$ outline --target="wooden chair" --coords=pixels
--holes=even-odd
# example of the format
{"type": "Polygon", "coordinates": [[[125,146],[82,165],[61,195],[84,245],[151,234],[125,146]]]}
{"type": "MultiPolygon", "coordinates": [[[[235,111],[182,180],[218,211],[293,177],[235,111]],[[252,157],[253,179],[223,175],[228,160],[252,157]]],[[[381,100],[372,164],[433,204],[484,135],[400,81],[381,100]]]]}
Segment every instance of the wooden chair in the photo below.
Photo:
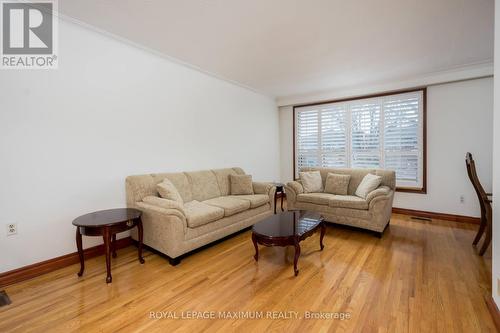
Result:
{"type": "Polygon", "coordinates": [[[491,242],[492,238],[492,210],[491,201],[488,197],[492,194],[486,193],[479,180],[477,174],[474,160],[471,153],[467,151],[466,158],[466,164],[468,176],[471,181],[479,200],[481,212],[481,216],[479,229],[475,238],[472,244],[476,246],[486,229],[486,235],[480,250],[479,251],[479,255],[483,255],[491,242]]]}

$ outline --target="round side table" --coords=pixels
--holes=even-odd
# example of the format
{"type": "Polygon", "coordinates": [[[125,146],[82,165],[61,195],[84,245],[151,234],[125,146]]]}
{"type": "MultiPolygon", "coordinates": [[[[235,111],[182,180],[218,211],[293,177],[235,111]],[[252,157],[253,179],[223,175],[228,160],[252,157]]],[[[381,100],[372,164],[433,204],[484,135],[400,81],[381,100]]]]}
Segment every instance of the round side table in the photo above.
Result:
{"type": "Polygon", "coordinates": [[[116,234],[136,227],[138,228],[138,259],[142,265],[144,262],[142,255],[143,228],[141,217],[142,213],[138,210],[129,208],[119,208],[94,212],[78,217],[71,223],[76,226],[76,241],[80,262],[80,271],[76,274],[82,277],[84,270],[84,255],[82,245],[82,235],[89,236],[102,236],[104,241],[104,245],[106,257],[106,266],[107,270],[106,283],[112,283],[111,268],[111,255],[116,258],[116,234]]]}
{"type": "Polygon", "coordinates": [[[282,183],[272,183],[276,188],[275,194],[274,197],[274,214],[276,214],[276,206],[277,202],[278,194],[280,194],[281,202],[281,211],[284,211],[283,206],[283,197],[285,196],[284,189],[284,184],[282,183]]]}

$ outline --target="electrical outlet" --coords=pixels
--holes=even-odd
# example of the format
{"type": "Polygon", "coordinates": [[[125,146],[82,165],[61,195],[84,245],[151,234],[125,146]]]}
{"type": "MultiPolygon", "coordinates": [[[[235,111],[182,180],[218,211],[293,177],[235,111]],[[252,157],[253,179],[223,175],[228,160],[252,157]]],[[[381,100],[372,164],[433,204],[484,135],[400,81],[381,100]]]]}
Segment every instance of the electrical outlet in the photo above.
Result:
{"type": "Polygon", "coordinates": [[[462,203],[462,205],[465,201],[465,196],[464,195],[460,195],[460,203],[462,203]]]}
{"type": "Polygon", "coordinates": [[[17,234],[17,224],[15,223],[10,223],[6,225],[7,229],[7,236],[11,236],[17,234]]]}

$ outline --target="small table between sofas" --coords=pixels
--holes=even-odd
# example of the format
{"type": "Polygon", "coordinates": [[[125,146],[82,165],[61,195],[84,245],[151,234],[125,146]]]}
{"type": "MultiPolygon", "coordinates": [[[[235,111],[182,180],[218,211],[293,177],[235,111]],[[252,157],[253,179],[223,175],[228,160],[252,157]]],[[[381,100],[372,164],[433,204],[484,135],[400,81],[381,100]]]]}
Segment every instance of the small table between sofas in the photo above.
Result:
{"type": "Polygon", "coordinates": [[[82,246],[82,235],[91,236],[102,236],[104,241],[104,245],[106,257],[106,264],[107,272],[106,283],[111,283],[112,279],[111,272],[111,252],[114,259],[116,256],[116,234],[130,229],[136,227],[138,228],[138,258],[140,263],[143,264],[144,260],[142,256],[142,252],[143,230],[141,217],[142,213],[138,210],[129,208],[119,208],[94,212],[78,217],[71,223],[76,226],[76,240],[81,267],[77,275],[82,276],[84,269],[84,254],[82,246]]]}
{"type": "Polygon", "coordinates": [[[255,254],[254,259],[258,261],[259,252],[258,251],[258,244],[269,246],[295,246],[294,267],[294,273],[296,277],[299,273],[297,266],[299,256],[301,251],[299,243],[320,229],[320,250],[324,249],[323,240],[326,230],[326,226],[323,219],[319,213],[304,211],[289,211],[273,215],[262,221],[255,224],[252,228],[252,239],[255,249],[255,254]]]}
{"type": "Polygon", "coordinates": [[[275,194],[274,197],[274,214],[276,214],[277,199],[279,194],[281,200],[281,211],[284,211],[283,206],[283,199],[285,195],[284,190],[284,184],[275,182],[276,183],[272,183],[276,188],[275,194]]]}

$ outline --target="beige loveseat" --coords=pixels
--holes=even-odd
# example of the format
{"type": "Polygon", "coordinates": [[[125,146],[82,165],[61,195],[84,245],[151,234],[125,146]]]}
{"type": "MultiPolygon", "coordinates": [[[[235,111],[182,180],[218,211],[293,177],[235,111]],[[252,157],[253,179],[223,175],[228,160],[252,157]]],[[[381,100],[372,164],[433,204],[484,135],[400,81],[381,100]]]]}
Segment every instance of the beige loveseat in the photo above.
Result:
{"type": "MultiPolygon", "coordinates": [[[[140,209],[143,213],[142,217],[144,232],[143,240],[144,244],[168,256],[171,264],[177,264],[181,255],[250,226],[273,214],[275,187],[269,183],[253,182],[254,195],[230,195],[230,175],[242,175],[246,173],[240,168],[229,168],[191,172],[166,173],[129,176],[126,180],[127,207],[140,209]],[[183,199],[184,204],[175,208],[163,204],[165,199],[160,198],[155,186],[166,178],[173,183],[183,199]]],[[[137,231],[133,229],[132,238],[137,240],[137,231]]]]}
{"type": "Polygon", "coordinates": [[[300,181],[289,182],[285,187],[288,209],[310,210],[320,212],[326,221],[367,229],[376,232],[381,235],[390,220],[396,180],[394,171],[375,169],[336,169],[307,167],[300,170],[303,171],[320,171],[324,188],[326,177],[329,172],[337,174],[349,174],[351,177],[349,183],[347,195],[336,195],[328,193],[305,193],[302,185],[300,181]],[[375,190],[369,193],[365,200],[354,195],[358,186],[364,177],[368,172],[382,177],[381,185],[375,190]]]}

